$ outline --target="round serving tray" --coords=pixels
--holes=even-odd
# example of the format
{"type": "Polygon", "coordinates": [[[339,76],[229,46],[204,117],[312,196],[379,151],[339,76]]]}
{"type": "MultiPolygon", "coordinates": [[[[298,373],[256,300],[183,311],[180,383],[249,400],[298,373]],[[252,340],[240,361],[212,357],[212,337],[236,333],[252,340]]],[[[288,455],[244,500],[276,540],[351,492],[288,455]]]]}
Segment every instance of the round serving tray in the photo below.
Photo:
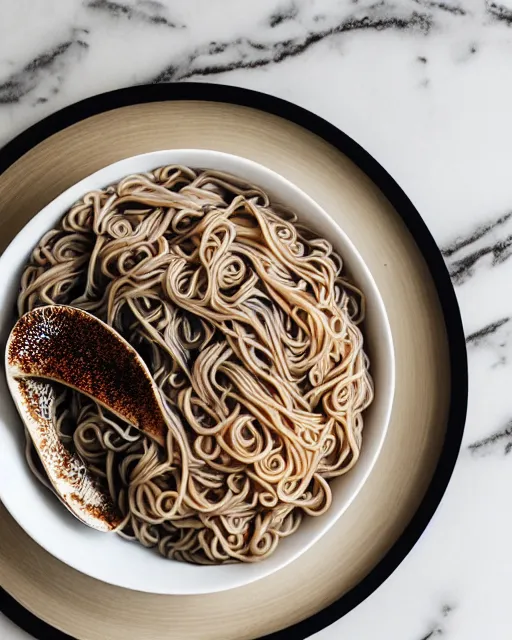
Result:
{"type": "Polygon", "coordinates": [[[370,268],[383,297],[392,329],[396,360],[396,392],[388,435],[381,455],[367,483],[343,517],[315,546],[286,568],[251,585],[226,592],[199,596],[157,596],[107,585],[79,573],[55,559],[33,542],[0,505],[0,609],[34,637],[42,639],[118,640],[184,640],[194,638],[217,640],[305,638],[337,620],[373,592],[394,570],[418,540],[442,498],[457,458],[465,421],[468,388],[465,342],[457,301],[441,255],[416,209],[386,171],[359,145],[326,121],[288,102],[256,92],[226,86],[189,83],[133,87],[93,97],[58,112],[27,130],[0,151],[0,252],[25,223],[57,195],[87,175],[122,158],[158,149],[181,148],[208,148],[244,156],[269,167],[301,187],[342,226],[370,268]]]}

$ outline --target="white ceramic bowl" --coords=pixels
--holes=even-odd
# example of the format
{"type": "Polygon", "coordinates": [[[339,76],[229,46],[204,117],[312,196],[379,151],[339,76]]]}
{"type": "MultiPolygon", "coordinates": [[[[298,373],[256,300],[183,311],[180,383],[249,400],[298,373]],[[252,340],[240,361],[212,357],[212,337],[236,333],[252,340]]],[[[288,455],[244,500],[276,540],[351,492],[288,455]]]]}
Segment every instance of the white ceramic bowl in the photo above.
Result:
{"type": "Polygon", "coordinates": [[[296,186],[269,169],[243,158],[209,150],[164,150],[125,159],[98,171],[67,190],[47,206],[24,227],[0,258],[0,343],[3,347],[14,321],[14,308],[21,273],[33,247],[44,233],[56,224],[69,207],[88,191],[109,185],[131,173],[147,171],[160,166],[173,163],[223,170],[244,178],[264,188],[274,200],[282,202],[295,211],[302,222],[330,241],[343,258],[351,277],[367,296],[367,318],[364,329],[376,391],[375,400],[366,414],[361,455],[357,464],[348,474],[332,481],[333,504],[324,516],[305,518],[298,532],[281,542],[272,556],[259,563],[204,567],[167,560],[135,543],[126,542],[114,534],[104,534],[89,529],[74,518],[32,475],[25,461],[23,428],[8,390],[3,369],[0,379],[0,499],[19,524],[37,543],[66,564],[97,579],[122,587],[159,594],[192,594],[214,592],[237,587],[267,576],[291,562],[313,545],[338,519],[354,499],[370,473],[381,449],[389,421],[394,389],[394,356],[390,329],[384,306],[374,281],[354,245],[328,214],[296,186]]]}

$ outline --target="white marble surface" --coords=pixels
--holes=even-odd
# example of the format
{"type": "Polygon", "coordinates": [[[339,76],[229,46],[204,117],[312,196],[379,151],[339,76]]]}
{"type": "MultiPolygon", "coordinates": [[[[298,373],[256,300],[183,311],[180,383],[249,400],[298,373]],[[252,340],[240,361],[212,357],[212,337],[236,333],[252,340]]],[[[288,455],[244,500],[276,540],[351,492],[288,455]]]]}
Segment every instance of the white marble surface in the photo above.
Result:
{"type": "MultiPolygon", "coordinates": [[[[497,5],[491,1],[375,0],[191,0],[183,3],[148,0],[0,0],[0,144],[54,110],[95,93],[140,82],[194,80],[226,83],[262,90],[295,102],[327,118],[357,140],[389,170],[417,206],[443,250],[454,279],[468,339],[470,374],[469,418],[459,461],[444,501],[420,542],[391,578],[365,602],[339,622],[317,635],[318,640],[333,640],[340,637],[361,640],[424,640],[440,637],[450,640],[512,639],[512,622],[508,613],[512,563],[508,557],[511,527],[512,445],[512,300],[509,283],[512,276],[512,137],[512,0],[497,5]]],[[[8,640],[27,637],[0,617],[0,638],[8,640]]]]}

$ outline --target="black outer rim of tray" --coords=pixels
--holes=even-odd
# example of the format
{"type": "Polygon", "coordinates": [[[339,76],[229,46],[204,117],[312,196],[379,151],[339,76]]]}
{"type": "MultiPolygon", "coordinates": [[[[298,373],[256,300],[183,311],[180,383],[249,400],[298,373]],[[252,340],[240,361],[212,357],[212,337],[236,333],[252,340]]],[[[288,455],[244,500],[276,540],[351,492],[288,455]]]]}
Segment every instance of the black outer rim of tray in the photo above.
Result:
{"type": "MultiPolygon", "coordinates": [[[[279,98],[255,91],[223,85],[199,83],[177,83],[173,84],[144,85],[121,89],[91,97],[52,114],[19,135],[0,150],[0,174],[37,144],[54,134],[86,118],[124,106],[163,101],[189,100],[228,103],[253,108],[279,116],[304,128],[322,138],[349,158],[377,185],[401,217],[411,233],[427,264],[438,293],[448,337],[451,372],[451,395],[445,442],[429,487],[419,507],[401,536],[374,569],[355,587],[335,602],[308,618],[287,628],[266,636],[259,640],[302,640],[330,625],[350,611],[376,590],[393,572],[408,554],[423,533],[441,501],[455,466],[465,425],[468,396],[467,355],[461,316],[452,283],[439,249],[417,210],[397,183],[373,157],[352,139],[327,121],[300,107],[279,98]]],[[[28,611],[4,590],[0,588],[0,610],[18,626],[39,640],[75,640],[70,636],[57,630],[28,611]]]]}

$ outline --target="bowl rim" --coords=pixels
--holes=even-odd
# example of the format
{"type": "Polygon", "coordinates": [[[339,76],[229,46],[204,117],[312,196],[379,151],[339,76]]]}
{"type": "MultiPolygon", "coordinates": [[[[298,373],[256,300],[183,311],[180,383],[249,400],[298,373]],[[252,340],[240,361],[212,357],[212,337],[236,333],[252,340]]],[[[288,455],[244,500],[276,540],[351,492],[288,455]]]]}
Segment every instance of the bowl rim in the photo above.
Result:
{"type": "MultiPolygon", "coordinates": [[[[343,514],[360,492],[374,467],[383,446],[388,429],[392,409],[395,383],[395,361],[392,334],[385,306],[374,278],[361,255],[349,237],[341,227],[319,204],[292,182],[275,171],[255,161],[233,154],[207,149],[163,149],[128,157],[105,166],[70,186],[34,215],[16,235],[0,257],[0,266],[15,260],[26,237],[30,239],[29,246],[54,224],[42,224],[43,219],[51,213],[54,219],[58,209],[60,219],[78,197],[91,189],[90,183],[112,184],[112,179],[103,179],[102,175],[115,171],[119,176],[114,181],[137,171],[145,171],[149,169],[124,169],[125,165],[148,162],[153,168],[172,162],[166,155],[187,157],[191,160],[179,160],[180,163],[206,167],[217,160],[236,166],[228,169],[219,169],[235,174],[244,179],[244,171],[256,171],[300,199],[331,228],[329,241],[340,242],[344,245],[344,260],[350,266],[357,261],[357,270],[363,273],[366,280],[366,294],[370,286],[374,305],[374,316],[379,315],[379,327],[382,331],[383,344],[380,348],[385,355],[385,364],[387,388],[380,391],[384,398],[382,402],[385,408],[373,453],[366,462],[366,468],[346,498],[337,509],[333,510],[328,521],[311,534],[307,541],[274,566],[265,565],[265,561],[249,566],[257,567],[258,571],[242,572],[224,583],[203,588],[201,578],[197,579],[198,587],[179,589],[122,582],[114,577],[97,571],[98,565],[81,559],[81,554],[70,555],[66,546],[45,537],[43,526],[35,530],[27,526],[25,515],[26,507],[22,507],[0,484],[0,498],[10,513],[23,530],[43,548],[62,562],[88,576],[116,586],[156,594],[183,595],[213,593],[243,586],[268,576],[288,565],[304,553],[324,535],[343,514]]],[[[0,283],[0,299],[6,295],[13,278],[9,278],[7,283],[0,283]]]]}

